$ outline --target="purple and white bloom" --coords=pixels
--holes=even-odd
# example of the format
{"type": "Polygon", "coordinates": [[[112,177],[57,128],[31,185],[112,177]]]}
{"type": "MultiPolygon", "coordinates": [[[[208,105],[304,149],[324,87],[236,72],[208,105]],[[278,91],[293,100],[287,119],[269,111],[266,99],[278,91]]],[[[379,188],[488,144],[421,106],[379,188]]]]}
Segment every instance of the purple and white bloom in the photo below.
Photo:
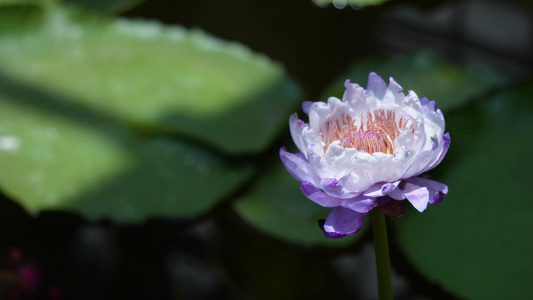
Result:
{"type": "Polygon", "coordinates": [[[334,208],[321,225],[327,237],[339,238],[356,233],[361,229],[367,213],[376,207],[383,213],[393,216],[403,216],[405,198],[419,211],[424,211],[428,204],[438,204],[448,192],[447,185],[419,176],[438,165],[444,157],[449,147],[450,141],[449,133],[444,133],[445,123],[442,112],[436,108],[435,102],[424,98],[420,99],[412,90],[406,96],[402,91],[402,87],[391,78],[388,86],[381,77],[372,72],[369,76],[367,90],[347,80],[345,84],[346,90],[341,100],[331,96],[327,102],[304,102],[301,109],[310,116],[308,124],[298,118],[296,113],[290,117],[290,129],[292,137],[301,153],[294,154],[287,152],[283,146],[280,150],[281,160],[291,175],[301,182],[301,191],[306,197],[322,206],[334,208]]]}

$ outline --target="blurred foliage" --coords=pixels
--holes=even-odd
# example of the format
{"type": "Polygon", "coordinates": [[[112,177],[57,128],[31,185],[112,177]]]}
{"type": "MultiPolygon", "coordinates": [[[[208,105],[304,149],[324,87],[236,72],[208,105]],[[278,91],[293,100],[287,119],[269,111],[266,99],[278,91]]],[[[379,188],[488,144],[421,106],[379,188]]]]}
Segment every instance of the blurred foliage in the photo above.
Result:
{"type": "Polygon", "coordinates": [[[40,0],[0,0],[0,7],[5,6],[25,5],[31,5],[43,3],[46,1],[40,0]]]}
{"type": "Polygon", "coordinates": [[[379,5],[390,0],[313,0],[314,3],[320,6],[325,6],[331,4],[338,8],[343,8],[347,6],[350,6],[354,8],[361,8],[365,6],[379,5]]]}
{"type": "Polygon", "coordinates": [[[529,215],[533,208],[533,202],[529,198],[533,190],[530,181],[530,170],[533,165],[533,158],[528,154],[533,145],[533,106],[531,101],[524,101],[524,96],[533,94],[533,83],[482,97],[459,111],[446,115],[446,119],[452,139],[450,150],[436,179],[449,185],[450,192],[446,199],[436,207],[430,207],[422,214],[412,213],[394,223],[396,231],[396,239],[409,259],[425,276],[465,299],[525,299],[533,295],[533,288],[530,283],[533,278],[533,257],[530,252],[533,247],[533,224],[529,215]]]}
{"type": "Polygon", "coordinates": [[[484,65],[472,63],[464,67],[460,67],[430,52],[423,51],[394,58],[371,58],[357,62],[346,72],[331,84],[319,100],[324,101],[330,96],[342,97],[344,90],[343,84],[346,79],[365,87],[369,72],[374,71],[388,82],[387,78],[391,77],[404,88],[404,94],[413,89],[420,98],[425,97],[436,101],[438,108],[445,112],[461,106],[473,97],[502,85],[506,82],[503,77],[484,65]]]}
{"type": "Polygon", "coordinates": [[[125,11],[134,7],[139,4],[145,0],[0,0],[0,6],[14,6],[37,5],[35,6],[45,7],[49,5],[56,5],[57,3],[61,3],[78,6],[91,10],[109,14],[117,14],[125,11]]]}
{"type": "Polygon", "coordinates": [[[238,44],[226,42],[207,35],[200,31],[189,31],[180,27],[169,27],[153,22],[120,20],[113,21],[90,14],[54,6],[48,9],[5,9],[0,12],[0,71],[7,76],[37,87],[68,95],[72,102],[105,115],[154,130],[178,134],[197,140],[228,153],[242,153],[257,152],[265,148],[286,123],[286,117],[300,99],[299,87],[286,76],[282,67],[238,44]]]}
{"type": "Polygon", "coordinates": [[[222,156],[202,146],[208,145],[224,151],[257,151],[267,146],[285,122],[298,97],[298,87],[286,78],[281,67],[241,46],[216,39],[198,31],[190,32],[182,28],[138,21],[110,20],[76,10],[70,10],[57,6],[46,8],[18,6],[0,9],[0,92],[2,149],[0,156],[3,167],[0,171],[0,184],[3,190],[32,212],[44,209],[74,210],[93,218],[107,217],[124,221],[137,221],[152,216],[193,217],[204,212],[250,177],[251,165],[222,160],[222,156]],[[135,131],[146,132],[144,137],[136,136],[135,131]],[[166,132],[167,138],[157,137],[166,132]]]}
{"type": "Polygon", "coordinates": [[[4,191],[16,199],[31,212],[54,209],[78,212],[92,219],[112,218],[118,221],[138,221],[155,216],[180,217],[193,217],[204,212],[246,180],[253,170],[249,164],[236,165],[224,161],[217,155],[179,141],[166,138],[136,136],[125,128],[83,111],[61,103],[62,99],[55,95],[18,85],[8,86],[4,77],[0,83],[0,165],[0,182],[4,191]]]}

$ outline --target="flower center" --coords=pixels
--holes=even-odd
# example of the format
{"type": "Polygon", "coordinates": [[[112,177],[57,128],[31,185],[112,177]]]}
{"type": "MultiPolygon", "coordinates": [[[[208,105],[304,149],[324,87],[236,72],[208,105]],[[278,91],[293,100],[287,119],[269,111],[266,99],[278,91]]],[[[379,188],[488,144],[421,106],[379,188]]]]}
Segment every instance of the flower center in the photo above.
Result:
{"type": "Polygon", "coordinates": [[[335,141],[339,141],[342,148],[352,148],[372,154],[376,152],[380,152],[394,155],[395,150],[394,141],[401,133],[399,129],[404,128],[410,128],[414,134],[413,125],[409,118],[402,116],[396,122],[396,115],[394,111],[380,109],[367,113],[366,123],[363,123],[363,114],[361,114],[361,120],[359,125],[347,114],[343,115],[342,123],[336,118],[326,122],[326,130],[320,132],[321,139],[325,143],[324,150],[325,152],[330,144],[335,141]]]}

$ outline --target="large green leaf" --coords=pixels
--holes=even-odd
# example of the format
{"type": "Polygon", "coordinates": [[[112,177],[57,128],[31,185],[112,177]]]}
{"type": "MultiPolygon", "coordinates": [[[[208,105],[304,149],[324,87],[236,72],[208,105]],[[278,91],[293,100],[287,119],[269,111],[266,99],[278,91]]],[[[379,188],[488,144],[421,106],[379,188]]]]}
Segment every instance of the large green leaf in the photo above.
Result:
{"type": "Polygon", "coordinates": [[[395,223],[397,241],[411,262],[428,278],[465,299],[526,299],[533,295],[533,257],[531,253],[533,246],[533,223],[530,216],[533,209],[531,177],[533,166],[533,157],[530,153],[533,146],[533,104],[531,100],[533,84],[494,95],[490,99],[483,98],[462,110],[446,116],[452,140],[450,151],[440,167],[441,174],[436,179],[449,185],[449,194],[443,202],[421,214],[415,213],[400,219],[395,223]]]}
{"type": "Polygon", "coordinates": [[[331,209],[322,207],[303,196],[300,190],[300,183],[290,175],[280,162],[277,156],[274,161],[260,176],[249,192],[234,202],[234,208],[247,222],[263,232],[291,243],[310,245],[344,246],[357,240],[364,235],[366,228],[352,236],[341,239],[332,239],[326,238],[318,225],[318,220],[326,218],[331,209]]]}
{"type": "Polygon", "coordinates": [[[480,64],[471,64],[463,68],[446,61],[438,56],[428,52],[419,52],[412,54],[390,59],[376,58],[363,60],[350,67],[349,71],[333,82],[320,101],[324,101],[330,96],[341,97],[344,91],[343,83],[347,79],[366,88],[369,72],[375,72],[388,82],[388,78],[393,77],[404,89],[404,93],[411,89],[420,97],[426,97],[437,102],[437,106],[444,112],[457,107],[464,103],[469,99],[485,92],[504,83],[504,79],[495,72],[480,64]]]}
{"type": "Polygon", "coordinates": [[[150,217],[161,216],[191,218],[203,213],[243,183],[250,175],[253,168],[245,164],[229,164],[217,155],[179,141],[160,137],[136,136],[115,123],[67,104],[69,100],[39,89],[16,83],[0,77],[0,188],[32,213],[42,210],[64,210],[78,212],[89,218],[112,218],[119,221],[138,221],[150,217]]]}
{"type": "Polygon", "coordinates": [[[257,152],[267,146],[286,123],[287,117],[301,99],[298,87],[287,78],[282,67],[238,44],[226,42],[208,35],[198,30],[189,30],[175,26],[170,27],[153,22],[122,20],[112,21],[76,11],[53,6],[45,10],[4,8],[0,10],[0,71],[9,77],[67,95],[74,102],[98,112],[152,129],[176,133],[198,140],[231,154],[257,152]]]}

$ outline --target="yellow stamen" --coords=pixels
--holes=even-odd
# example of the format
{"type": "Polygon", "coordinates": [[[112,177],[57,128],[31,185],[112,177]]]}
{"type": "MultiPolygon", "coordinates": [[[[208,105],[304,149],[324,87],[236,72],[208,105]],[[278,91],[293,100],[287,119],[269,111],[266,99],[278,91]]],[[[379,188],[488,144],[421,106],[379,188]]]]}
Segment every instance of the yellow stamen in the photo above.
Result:
{"type": "Polygon", "coordinates": [[[363,124],[363,116],[362,114],[359,127],[350,115],[345,114],[342,119],[342,123],[336,118],[326,122],[326,130],[320,132],[322,141],[325,143],[324,150],[326,150],[332,142],[339,141],[341,146],[345,148],[353,148],[364,151],[371,154],[378,152],[389,154],[394,154],[395,150],[394,141],[400,134],[400,128],[410,128],[414,134],[413,124],[410,119],[402,116],[396,122],[396,116],[395,112],[381,109],[367,113],[366,124],[363,124]]]}

